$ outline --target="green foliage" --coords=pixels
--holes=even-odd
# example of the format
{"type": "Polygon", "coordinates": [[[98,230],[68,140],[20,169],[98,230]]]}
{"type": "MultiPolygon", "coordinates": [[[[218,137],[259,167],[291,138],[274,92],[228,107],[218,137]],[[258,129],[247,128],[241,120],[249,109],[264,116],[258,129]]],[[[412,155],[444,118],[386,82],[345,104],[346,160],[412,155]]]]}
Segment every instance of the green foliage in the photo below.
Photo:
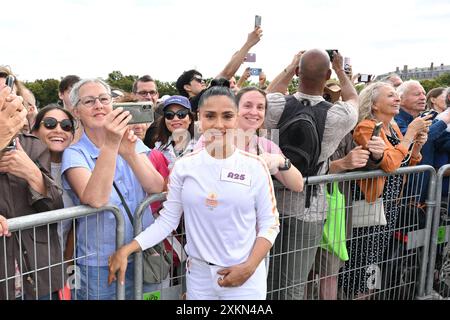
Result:
{"type": "Polygon", "coordinates": [[[299,82],[299,78],[298,77],[294,77],[289,84],[288,87],[289,94],[294,94],[298,89],[299,82]]]}
{"type": "Polygon", "coordinates": [[[132,92],[132,88],[134,81],[138,79],[138,75],[128,75],[124,76],[120,71],[112,71],[112,72],[108,74],[108,79],[107,77],[106,82],[113,88],[121,89],[122,90],[128,92],[132,92]]]}
{"type": "Polygon", "coordinates": [[[175,86],[176,82],[162,82],[158,80],[155,80],[155,83],[156,82],[159,94],[159,97],[161,97],[165,95],[177,95],[179,94],[175,86]]]}
{"type": "Polygon", "coordinates": [[[440,76],[436,78],[432,79],[429,79],[420,81],[421,84],[424,88],[426,92],[427,92],[432,89],[438,87],[446,87],[450,86],[450,73],[445,73],[440,76]]]}
{"type": "Polygon", "coordinates": [[[58,89],[60,81],[55,79],[49,79],[43,80],[39,79],[32,82],[25,82],[24,84],[34,95],[37,101],[38,107],[43,107],[51,103],[55,103],[59,101],[58,93],[58,89]]]}
{"type": "Polygon", "coordinates": [[[355,88],[358,94],[364,89],[366,85],[363,83],[359,83],[361,84],[357,84],[356,83],[355,88]]]}

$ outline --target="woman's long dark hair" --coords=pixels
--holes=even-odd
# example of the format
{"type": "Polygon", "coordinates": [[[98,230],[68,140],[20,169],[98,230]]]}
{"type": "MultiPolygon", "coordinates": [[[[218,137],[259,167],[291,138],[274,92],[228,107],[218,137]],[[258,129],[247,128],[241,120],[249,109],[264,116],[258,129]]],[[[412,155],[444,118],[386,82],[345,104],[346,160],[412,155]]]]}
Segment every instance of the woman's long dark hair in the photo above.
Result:
{"type": "MultiPolygon", "coordinates": [[[[167,127],[165,121],[165,117],[163,116],[157,120],[157,126],[156,130],[155,135],[151,138],[149,147],[154,148],[156,142],[160,141],[162,145],[166,145],[169,140],[169,138],[172,134],[167,127]]],[[[188,115],[191,121],[188,128],[188,131],[192,140],[193,136],[194,138],[194,117],[193,113],[189,111],[188,115]]]]}

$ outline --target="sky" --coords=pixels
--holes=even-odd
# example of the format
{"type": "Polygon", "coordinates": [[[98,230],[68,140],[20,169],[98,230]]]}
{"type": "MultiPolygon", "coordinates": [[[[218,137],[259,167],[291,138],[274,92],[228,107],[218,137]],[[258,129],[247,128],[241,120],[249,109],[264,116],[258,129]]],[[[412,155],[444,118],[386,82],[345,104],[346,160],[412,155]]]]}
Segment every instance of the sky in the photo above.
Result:
{"type": "Polygon", "coordinates": [[[111,71],[118,70],[124,74],[141,75],[148,74],[161,81],[175,81],[184,70],[197,69],[206,77],[214,77],[221,71],[234,53],[241,48],[254,26],[254,14],[262,15],[263,38],[249,51],[256,54],[256,63],[244,63],[236,74],[242,74],[246,66],[262,68],[270,81],[286,67],[298,51],[311,48],[336,49],[344,56],[350,58],[355,73],[380,74],[392,71],[397,67],[426,67],[430,65],[450,64],[450,42],[448,38],[450,27],[450,0],[351,0],[345,1],[307,0],[223,0],[121,0],[42,0],[38,1],[10,0],[0,2],[0,31],[3,41],[0,51],[0,65],[8,65],[20,80],[30,81],[50,78],[59,79],[68,74],[76,74],[83,78],[88,77],[106,78],[111,71]]]}

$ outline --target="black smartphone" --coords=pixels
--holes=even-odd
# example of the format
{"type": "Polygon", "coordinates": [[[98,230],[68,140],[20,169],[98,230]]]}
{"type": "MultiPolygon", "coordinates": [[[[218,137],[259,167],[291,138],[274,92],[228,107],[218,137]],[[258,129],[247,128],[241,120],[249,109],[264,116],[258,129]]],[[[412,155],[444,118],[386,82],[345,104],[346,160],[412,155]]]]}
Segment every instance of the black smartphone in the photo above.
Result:
{"type": "Polygon", "coordinates": [[[336,49],[327,49],[326,51],[328,54],[331,62],[333,61],[334,51],[337,53],[339,51],[336,49]]]}
{"type": "Polygon", "coordinates": [[[361,82],[366,83],[371,81],[372,75],[368,74],[360,74],[358,78],[358,82],[361,82]]]}
{"type": "Polygon", "coordinates": [[[257,15],[255,15],[255,28],[258,27],[262,26],[261,25],[261,16],[257,15]]]}
{"type": "Polygon", "coordinates": [[[381,122],[377,122],[375,126],[372,133],[372,137],[377,136],[381,135],[380,134],[383,123],[381,122]]]}
{"type": "Polygon", "coordinates": [[[152,107],[152,102],[127,102],[125,103],[113,103],[113,109],[120,107],[122,107],[124,111],[128,110],[132,116],[132,119],[127,124],[150,123],[154,122],[154,111],[152,107]]]}
{"type": "Polygon", "coordinates": [[[11,92],[13,90],[14,84],[15,79],[14,76],[10,75],[9,74],[6,78],[5,82],[7,86],[11,88],[11,92]]]}

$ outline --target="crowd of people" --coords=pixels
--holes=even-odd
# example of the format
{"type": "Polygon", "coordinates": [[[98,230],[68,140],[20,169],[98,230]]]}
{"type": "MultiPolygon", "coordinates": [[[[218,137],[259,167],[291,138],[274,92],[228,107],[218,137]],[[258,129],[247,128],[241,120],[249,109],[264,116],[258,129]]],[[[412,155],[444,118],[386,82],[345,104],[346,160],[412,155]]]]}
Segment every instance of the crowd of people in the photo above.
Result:
{"type": "MultiPolygon", "coordinates": [[[[185,262],[187,299],[308,299],[306,282],[314,273],[323,278],[319,294],[321,299],[336,299],[339,287],[353,298],[365,298],[374,290],[368,286],[365,267],[382,261],[399,217],[398,201],[412,182],[398,175],[361,181],[348,186],[338,185],[346,201],[348,261],[343,261],[320,246],[327,217],[327,189],[321,184],[310,195],[303,181],[309,174],[283,152],[284,147],[263,133],[279,128],[285,110],[299,105],[312,107],[323,125],[315,176],[376,168],[391,173],[401,167],[427,164],[437,168],[448,163],[450,151],[450,88],[434,88],[427,93],[418,81],[401,79],[395,73],[384,79],[367,83],[361,92],[357,93],[351,70],[344,69],[342,53],[334,51],[332,55],[321,49],[302,50],[266,87],[266,76],[261,73],[258,87],[244,85],[250,74],[247,68],[237,82],[235,75],[251,48],[261,40],[262,29],[256,26],[242,46],[208,85],[199,70],[189,70],[182,73],[175,83],[179,94],[161,100],[155,79],[146,74],[136,80],[130,93],[116,95],[105,81],[69,75],[62,79],[59,89],[60,102],[38,109],[33,94],[16,78],[12,89],[6,85],[6,78],[14,73],[7,67],[0,68],[0,279],[11,278],[17,281],[0,281],[0,299],[58,299],[57,291],[64,286],[63,260],[74,259],[80,274],[80,284],[75,299],[115,299],[116,293],[113,283],[117,280],[125,284],[127,298],[132,299],[134,278],[132,253],[152,247],[175,232],[183,220],[186,234],[184,249],[188,257],[185,262]],[[8,219],[83,204],[97,209],[109,204],[117,205],[124,214],[126,245],[115,250],[115,218],[110,212],[22,232],[20,238],[8,231],[8,219]],[[361,199],[371,203],[379,199],[383,201],[386,224],[352,227],[352,202],[361,199]],[[143,232],[134,238],[132,221],[126,211],[133,212],[148,195],[168,190],[168,194],[163,206],[150,206],[143,215],[143,232]],[[153,123],[128,124],[132,117],[129,111],[113,107],[114,102],[137,102],[150,101],[155,115],[153,123]],[[296,75],[299,79],[298,91],[289,96],[288,85],[296,75]],[[379,137],[372,134],[376,125],[382,125],[379,137]],[[22,278],[20,273],[40,269],[22,278]],[[338,79],[330,80],[333,70],[338,79]],[[50,262],[51,272],[44,269],[50,262]]],[[[171,285],[168,278],[156,284],[144,286],[144,292],[153,291],[171,285]]],[[[423,191],[417,201],[425,202],[428,178],[425,174],[423,191]]]]}

